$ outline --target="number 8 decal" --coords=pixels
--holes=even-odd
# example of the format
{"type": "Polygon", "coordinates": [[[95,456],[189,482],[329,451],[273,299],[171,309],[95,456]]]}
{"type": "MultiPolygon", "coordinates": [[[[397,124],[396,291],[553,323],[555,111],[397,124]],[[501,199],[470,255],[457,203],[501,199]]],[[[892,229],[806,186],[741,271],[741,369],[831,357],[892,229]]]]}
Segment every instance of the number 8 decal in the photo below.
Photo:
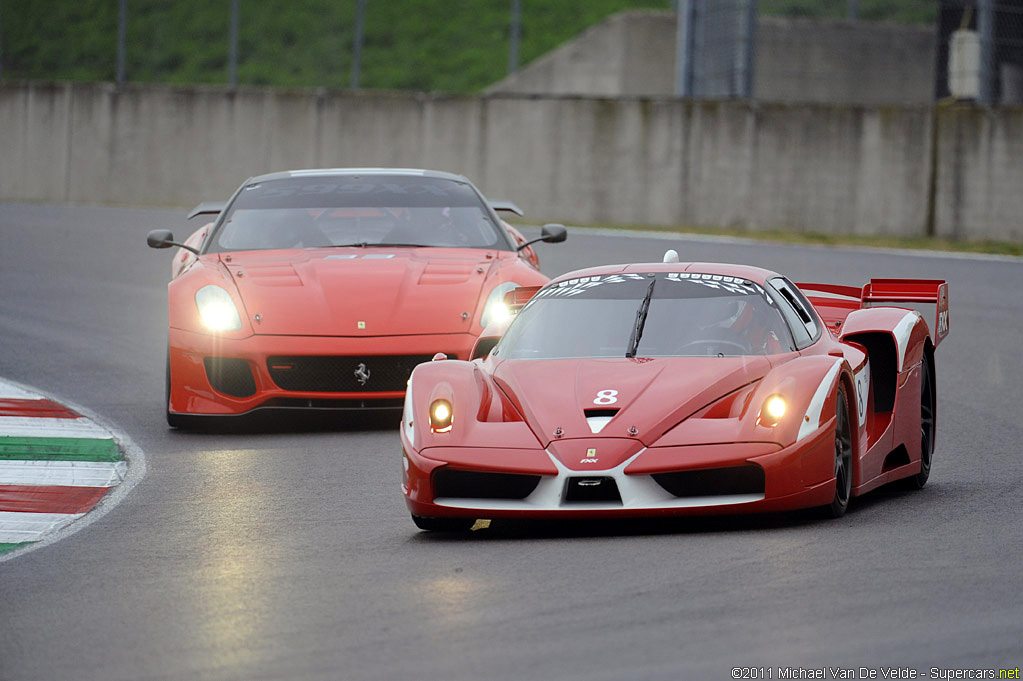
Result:
{"type": "Polygon", "coordinates": [[[613,404],[617,402],[618,391],[607,389],[598,391],[596,399],[593,400],[593,403],[599,405],[604,405],[613,404]]]}

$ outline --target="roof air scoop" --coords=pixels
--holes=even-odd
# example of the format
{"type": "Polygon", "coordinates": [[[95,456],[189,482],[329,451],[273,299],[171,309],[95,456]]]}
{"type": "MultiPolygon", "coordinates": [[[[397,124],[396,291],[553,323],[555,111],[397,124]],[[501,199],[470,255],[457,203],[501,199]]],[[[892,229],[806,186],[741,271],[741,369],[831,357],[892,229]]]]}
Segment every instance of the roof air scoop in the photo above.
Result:
{"type": "Polygon", "coordinates": [[[678,252],[673,249],[669,249],[664,254],[662,262],[665,263],[679,263],[679,256],[678,252]]]}
{"type": "Polygon", "coordinates": [[[599,434],[604,428],[614,417],[618,413],[619,409],[585,409],[584,414],[590,429],[593,434],[599,434]]]}

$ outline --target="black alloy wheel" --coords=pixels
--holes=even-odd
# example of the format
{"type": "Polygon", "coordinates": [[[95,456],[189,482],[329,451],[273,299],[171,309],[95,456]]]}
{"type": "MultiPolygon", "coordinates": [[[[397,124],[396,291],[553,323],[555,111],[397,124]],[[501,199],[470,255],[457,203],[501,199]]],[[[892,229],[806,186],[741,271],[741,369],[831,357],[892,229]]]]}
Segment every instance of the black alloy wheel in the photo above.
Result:
{"type": "Polygon", "coordinates": [[[844,515],[848,507],[851,495],[852,485],[852,447],[851,424],[849,416],[849,407],[844,386],[840,384],[836,396],[836,418],[834,446],[835,495],[832,501],[828,506],[824,507],[825,515],[832,518],[837,518],[844,515]]]}
{"type": "Polygon", "coordinates": [[[921,390],[921,468],[920,472],[904,480],[906,487],[917,490],[923,488],[929,478],[935,445],[936,419],[936,394],[935,396],[932,363],[926,354],[922,363],[921,390]]]}

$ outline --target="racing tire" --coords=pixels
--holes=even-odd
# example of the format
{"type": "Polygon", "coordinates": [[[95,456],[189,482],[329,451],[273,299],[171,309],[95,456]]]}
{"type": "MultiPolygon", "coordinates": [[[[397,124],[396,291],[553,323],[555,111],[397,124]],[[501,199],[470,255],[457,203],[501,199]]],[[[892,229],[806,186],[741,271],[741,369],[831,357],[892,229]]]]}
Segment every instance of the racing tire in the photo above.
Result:
{"type": "Polygon", "coordinates": [[[447,518],[428,517],[418,516],[412,513],[411,517],[413,522],[420,530],[432,532],[447,532],[451,533],[462,532],[468,532],[475,525],[476,519],[472,518],[453,517],[447,518]]]}
{"type": "Polygon", "coordinates": [[[932,361],[929,355],[925,355],[922,365],[921,388],[921,470],[916,474],[902,480],[904,487],[913,490],[918,490],[923,488],[928,480],[931,469],[935,444],[936,422],[936,397],[934,386],[932,361]]]}
{"type": "Polygon", "coordinates": [[[836,415],[834,456],[835,476],[835,493],[832,502],[821,509],[825,517],[838,518],[846,514],[851,496],[852,486],[852,446],[851,423],[849,415],[849,405],[844,386],[840,384],[836,396],[836,415]]]}

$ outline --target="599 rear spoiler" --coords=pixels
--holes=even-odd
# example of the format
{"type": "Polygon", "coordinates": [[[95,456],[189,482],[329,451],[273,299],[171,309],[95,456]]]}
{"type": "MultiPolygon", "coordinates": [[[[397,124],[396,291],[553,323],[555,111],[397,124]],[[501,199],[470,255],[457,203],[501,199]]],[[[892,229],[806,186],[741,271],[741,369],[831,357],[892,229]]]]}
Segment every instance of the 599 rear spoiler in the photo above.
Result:
{"type": "Polygon", "coordinates": [[[942,280],[906,279],[885,279],[872,279],[861,288],[833,284],[801,283],[795,284],[802,290],[808,292],[818,292],[840,297],[857,299],[859,303],[856,307],[863,308],[877,306],[877,304],[898,303],[934,304],[936,307],[934,324],[932,328],[934,345],[937,346],[949,333],[949,316],[948,283],[942,280]]]}
{"type": "Polygon", "coordinates": [[[198,205],[188,214],[187,219],[190,220],[201,215],[217,215],[223,211],[226,206],[226,202],[220,201],[204,201],[198,205]]]}

